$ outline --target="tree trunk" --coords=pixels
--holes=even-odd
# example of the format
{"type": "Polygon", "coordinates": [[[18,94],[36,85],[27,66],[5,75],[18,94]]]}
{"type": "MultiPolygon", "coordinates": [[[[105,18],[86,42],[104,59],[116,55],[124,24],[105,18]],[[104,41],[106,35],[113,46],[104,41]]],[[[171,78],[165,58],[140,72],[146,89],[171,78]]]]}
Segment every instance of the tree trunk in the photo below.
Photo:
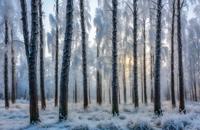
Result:
{"type": "Polygon", "coordinates": [[[112,37],[112,112],[113,116],[117,116],[119,115],[118,102],[118,81],[117,64],[117,56],[118,58],[117,49],[117,11],[118,1],[116,0],[112,0],[113,9],[112,12],[112,16],[113,14],[112,19],[113,28],[112,37]]]}
{"type": "Polygon", "coordinates": [[[175,18],[175,4],[176,0],[173,0],[172,15],[172,20],[171,35],[171,93],[172,107],[175,108],[176,106],[175,91],[174,86],[175,88],[174,83],[174,28],[175,24],[174,26],[175,18]]]}
{"type": "Polygon", "coordinates": [[[74,93],[75,103],[79,102],[78,101],[77,88],[77,80],[75,78],[75,93],[74,91],[75,95],[74,93]]]}
{"type": "Polygon", "coordinates": [[[25,49],[27,60],[27,65],[29,61],[28,62],[29,58],[29,36],[28,25],[27,10],[27,5],[26,0],[20,0],[21,8],[22,21],[23,29],[23,33],[24,41],[25,49]]]}
{"type": "Polygon", "coordinates": [[[179,78],[179,90],[180,94],[179,92],[180,100],[179,98],[180,102],[179,107],[179,112],[183,112],[184,113],[186,112],[185,107],[184,92],[184,81],[183,66],[182,50],[182,44],[181,23],[181,4],[180,0],[177,0],[177,33],[178,37],[177,35],[178,49],[178,62],[179,78]]]}
{"type": "Polygon", "coordinates": [[[96,99],[97,97],[97,102],[100,106],[102,103],[102,78],[101,73],[99,69],[100,69],[99,57],[100,53],[100,43],[98,43],[97,46],[97,82],[96,80],[97,84],[96,97],[97,95],[96,99]]]}
{"type": "Polygon", "coordinates": [[[9,40],[8,35],[8,21],[6,17],[5,19],[5,46],[4,61],[4,87],[5,85],[4,89],[5,103],[5,108],[9,108],[9,92],[8,88],[9,90],[8,85],[8,38],[9,40]]]}
{"type": "Polygon", "coordinates": [[[58,61],[59,49],[59,30],[58,25],[59,17],[58,19],[59,11],[59,7],[58,3],[59,5],[59,0],[56,0],[56,46],[55,50],[56,48],[55,57],[55,102],[54,100],[55,104],[54,104],[56,108],[58,105],[58,63],[59,65],[58,61]]]}
{"type": "Polygon", "coordinates": [[[40,32],[40,85],[41,101],[41,107],[44,111],[46,107],[45,89],[44,80],[44,47],[43,32],[44,34],[43,29],[43,25],[42,10],[42,0],[39,0],[39,16],[40,32]]]}
{"type": "Polygon", "coordinates": [[[159,116],[162,115],[161,105],[160,90],[160,70],[161,66],[160,68],[161,58],[161,35],[162,29],[161,25],[162,11],[162,0],[157,0],[157,17],[156,34],[156,48],[155,55],[156,53],[155,62],[155,80],[154,85],[155,83],[155,88],[154,105],[154,110],[155,114],[159,116]]]}
{"type": "Polygon", "coordinates": [[[13,39],[14,41],[13,36],[13,30],[11,30],[11,40],[12,38],[11,47],[11,57],[12,71],[11,69],[12,73],[12,89],[11,100],[13,104],[16,102],[16,71],[15,68],[16,70],[15,56],[14,43],[13,39]]]}
{"type": "Polygon", "coordinates": [[[32,0],[31,5],[32,9],[31,10],[32,23],[31,24],[31,37],[30,46],[29,51],[30,49],[29,58],[29,64],[28,62],[29,70],[29,86],[30,104],[30,122],[33,123],[39,122],[39,118],[38,103],[37,86],[37,55],[38,31],[39,26],[38,22],[39,20],[38,9],[39,1],[37,0],[32,0]]]}
{"type": "Polygon", "coordinates": [[[144,78],[144,101],[147,106],[147,91],[146,76],[146,19],[144,19],[143,22],[143,37],[144,41],[143,50],[143,70],[144,68],[143,72],[144,70],[144,76],[143,74],[144,78]]]}
{"type": "Polygon", "coordinates": [[[133,0],[133,39],[134,37],[133,42],[133,56],[134,60],[133,58],[134,61],[133,66],[134,80],[133,85],[134,91],[135,107],[137,108],[139,106],[138,91],[138,75],[137,70],[138,72],[137,63],[137,0],[133,0]]]}
{"type": "Polygon", "coordinates": [[[70,66],[71,48],[72,39],[73,27],[73,0],[67,0],[66,15],[66,28],[64,44],[63,57],[61,73],[60,88],[60,98],[59,103],[60,101],[59,108],[59,120],[66,120],[68,115],[68,92],[69,74],[70,66]]]}
{"type": "Polygon", "coordinates": [[[81,22],[82,38],[82,63],[83,79],[83,91],[84,99],[83,97],[84,103],[84,108],[85,110],[88,106],[88,91],[87,76],[87,61],[86,46],[86,38],[85,23],[84,8],[84,0],[80,0],[80,12],[81,22]]]}
{"type": "Polygon", "coordinates": [[[124,54],[124,58],[123,69],[123,89],[124,101],[125,105],[127,103],[127,99],[126,90],[127,92],[126,87],[126,66],[125,68],[126,62],[126,57],[124,54]]]}

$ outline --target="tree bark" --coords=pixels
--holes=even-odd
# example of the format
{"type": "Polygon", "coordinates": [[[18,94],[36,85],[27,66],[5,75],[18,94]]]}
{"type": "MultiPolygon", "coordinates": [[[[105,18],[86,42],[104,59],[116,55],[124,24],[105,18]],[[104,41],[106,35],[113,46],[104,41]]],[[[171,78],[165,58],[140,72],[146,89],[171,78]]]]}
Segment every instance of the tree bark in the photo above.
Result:
{"type": "Polygon", "coordinates": [[[127,94],[126,90],[127,92],[126,88],[127,90],[126,83],[126,66],[125,68],[126,62],[126,57],[124,53],[124,57],[123,70],[123,88],[124,102],[126,105],[127,101],[127,95],[126,92],[127,94]]]}
{"type": "Polygon", "coordinates": [[[59,5],[59,0],[56,0],[56,46],[55,50],[56,48],[55,57],[55,107],[59,106],[58,105],[58,63],[59,65],[58,61],[59,49],[59,30],[58,25],[59,17],[58,19],[59,11],[59,7],[58,3],[59,5]]]}
{"type": "Polygon", "coordinates": [[[134,61],[133,66],[134,80],[133,85],[134,91],[135,107],[137,108],[139,106],[138,91],[138,75],[137,70],[138,72],[137,61],[137,0],[133,0],[133,56],[134,60],[133,58],[134,61]]]}
{"type": "Polygon", "coordinates": [[[155,45],[156,43],[155,60],[155,80],[154,85],[155,83],[155,88],[154,105],[154,113],[159,116],[162,115],[161,105],[160,90],[160,70],[161,66],[160,68],[161,58],[161,34],[162,30],[161,23],[162,19],[161,21],[162,15],[162,0],[157,0],[157,20],[156,24],[157,22],[156,29],[156,41],[155,45]]]}
{"type": "Polygon", "coordinates": [[[23,33],[24,41],[25,49],[27,60],[27,65],[28,63],[29,57],[28,59],[29,55],[29,36],[28,25],[27,10],[27,5],[26,0],[20,0],[21,8],[22,21],[23,29],[23,33]]]}
{"type": "Polygon", "coordinates": [[[13,36],[13,30],[11,30],[11,41],[12,39],[11,46],[11,62],[12,66],[11,64],[12,68],[11,70],[12,72],[11,71],[12,75],[11,78],[12,76],[12,89],[11,100],[13,104],[16,102],[16,69],[15,56],[14,43],[13,39],[14,41],[13,36]]]}
{"type": "Polygon", "coordinates": [[[44,111],[46,107],[46,101],[45,92],[44,77],[44,44],[43,33],[44,33],[43,29],[43,25],[42,10],[42,0],[39,0],[39,16],[40,32],[40,90],[41,96],[40,94],[41,98],[41,107],[44,111]]]}
{"type": "Polygon", "coordinates": [[[78,101],[77,88],[77,80],[75,78],[75,93],[74,95],[75,101],[76,104],[78,101]]]}
{"type": "Polygon", "coordinates": [[[102,77],[100,69],[99,57],[100,55],[100,43],[98,43],[97,46],[97,82],[96,80],[97,84],[97,88],[96,92],[97,90],[96,94],[97,98],[96,96],[97,99],[97,102],[100,106],[102,103],[102,77]]]}
{"type": "Polygon", "coordinates": [[[178,100],[180,100],[179,104],[180,102],[179,107],[179,112],[187,113],[186,112],[185,107],[184,86],[184,81],[183,66],[182,50],[182,39],[181,28],[182,30],[181,21],[181,1],[179,0],[177,0],[177,33],[178,37],[177,35],[178,49],[178,62],[179,78],[179,95],[180,99],[178,100]]]}
{"type": "Polygon", "coordinates": [[[38,31],[39,26],[38,22],[39,20],[38,9],[39,1],[37,0],[32,0],[31,3],[31,17],[32,21],[31,25],[31,38],[29,51],[29,61],[28,65],[29,71],[29,86],[30,104],[30,122],[33,123],[39,122],[39,118],[38,103],[37,86],[37,52],[38,34],[39,29],[38,31]]]}
{"type": "Polygon", "coordinates": [[[175,91],[174,86],[175,88],[174,83],[174,28],[175,24],[174,26],[175,18],[175,4],[176,0],[173,0],[172,15],[172,19],[171,34],[171,95],[172,107],[175,108],[176,106],[175,91]]]}
{"type": "Polygon", "coordinates": [[[8,35],[8,21],[6,17],[5,20],[5,46],[4,61],[4,89],[5,103],[5,108],[8,109],[9,107],[9,92],[8,88],[9,90],[8,85],[8,38],[9,40],[8,35]]]}
{"type": "Polygon", "coordinates": [[[59,108],[59,119],[60,121],[65,120],[67,119],[68,113],[68,92],[69,74],[70,66],[71,48],[72,41],[73,25],[73,0],[67,0],[66,15],[66,28],[64,44],[63,57],[61,73],[60,88],[60,96],[59,103],[60,101],[59,108]]]}
{"type": "Polygon", "coordinates": [[[117,11],[118,1],[116,0],[112,0],[113,9],[112,12],[112,16],[113,14],[112,19],[113,28],[112,37],[112,112],[113,116],[117,116],[119,115],[118,100],[118,81],[117,64],[117,56],[118,58],[117,49],[117,11]]]}
{"type": "Polygon", "coordinates": [[[144,78],[144,101],[146,105],[147,103],[147,91],[146,76],[146,19],[144,19],[143,22],[143,37],[144,41],[143,50],[143,66],[144,76],[143,74],[144,78]]]}
{"type": "Polygon", "coordinates": [[[84,8],[84,0],[80,0],[80,15],[81,19],[80,23],[81,21],[82,39],[82,65],[83,81],[83,88],[84,102],[83,106],[84,104],[84,108],[85,110],[88,106],[88,90],[87,75],[87,61],[86,46],[86,38],[85,23],[84,8]]]}

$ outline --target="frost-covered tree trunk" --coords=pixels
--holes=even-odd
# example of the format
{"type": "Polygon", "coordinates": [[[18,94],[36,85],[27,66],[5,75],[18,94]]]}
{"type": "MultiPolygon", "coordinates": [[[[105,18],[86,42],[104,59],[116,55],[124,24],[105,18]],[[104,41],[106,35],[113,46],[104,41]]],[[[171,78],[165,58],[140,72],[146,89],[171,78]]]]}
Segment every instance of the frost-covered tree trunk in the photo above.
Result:
{"type": "Polygon", "coordinates": [[[124,99],[124,103],[127,103],[127,93],[126,95],[127,91],[126,93],[127,89],[126,84],[126,66],[125,68],[126,62],[126,56],[124,53],[124,58],[123,62],[124,60],[123,65],[123,91],[124,99]]]}
{"type": "Polygon", "coordinates": [[[27,59],[27,64],[29,59],[29,57],[28,59],[29,55],[29,36],[28,25],[27,10],[27,5],[26,0],[20,0],[21,8],[22,22],[23,32],[24,42],[26,55],[27,59]]]}
{"type": "Polygon", "coordinates": [[[96,78],[97,82],[96,80],[97,84],[97,89],[96,92],[97,90],[96,94],[97,98],[96,96],[97,100],[97,102],[100,106],[102,103],[102,76],[100,70],[99,71],[100,65],[99,61],[100,53],[100,43],[101,42],[97,43],[97,60],[98,58],[97,64],[98,68],[97,66],[97,80],[96,78]]]}
{"type": "Polygon", "coordinates": [[[59,119],[62,120],[66,120],[68,115],[68,92],[69,74],[70,66],[71,48],[72,41],[73,25],[73,0],[67,0],[66,15],[66,22],[65,37],[64,42],[63,57],[61,73],[60,88],[59,108],[59,119]]]}
{"type": "Polygon", "coordinates": [[[156,46],[155,50],[156,48],[155,55],[155,69],[154,67],[155,75],[155,83],[154,81],[155,87],[154,85],[155,89],[154,104],[154,113],[159,116],[160,115],[162,114],[161,105],[160,88],[160,72],[161,64],[160,66],[161,62],[161,34],[162,30],[161,23],[162,19],[161,21],[162,15],[162,0],[157,0],[157,14],[156,31],[156,46]]]}
{"type": "Polygon", "coordinates": [[[138,107],[139,105],[138,90],[138,75],[137,70],[138,72],[137,63],[137,0],[133,0],[133,60],[134,58],[133,69],[134,77],[133,86],[135,103],[135,107],[138,107]]]}
{"type": "Polygon", "coordinates": [[[58,25],[59,17],[58,19],[59,11],[59,0],[56,0],[56,45],[55,52],[56,50],[55,55],[55,102],[54,100],[55,104],[56,108],[58,105],[58,62],[59,48],[59,30],[58,25]]]}
{"type": "Polygon", "coordinates": [[[151,62],[151,69],[150,67],[151,71],[150,69],[151,73],[150,75],[151,83],[151,102],[155,101],[154,100],[154,86],[153,81],[154,73],[153,69],[154,63],[154,56],[152,50],[153,50],[151,46],[150,58],[151,62]]]}
{"type": "Polygon", "coordinates": [[[37,91],[37,51],[38,33],[38,20],[39,22],[38,16],[39,18],[38,11],[38,0],[33,0],[31,1],[31,5],[32,9],[31,8],[32,16],[31,14],[32,20],[31,26],[32,24],[31,31],[31,41],[29,42],[28,22],[27,17],[27,7],[26,0],[20,0],[22,12],[21,12],[22,14],[23,32],[25,48],[27,59],[28,67],[29,83],[29,87],[30,105],[30,123],[36,123],[40,121],[39,118],[38,102],[37,91]],[[29,44],[30,42],[30,46],[29,44]]]}
{"type": "Polygon", "coordinates": [[[5,104],[5,108],[9,108],[9,92],[8,88],[9,90],[8,85],[8,38],[9,40],[8,35],[8,21],[6,17],[5,19],[5,45],[4,60],[4,94],[5,98],[4,96],[5,104]]]}
{"type": "Polygon", "coordinates": [[[113,14],[112,19],[113,26],[112,39],[112,112],[113,116],[115,116],[119,115],[118,100],[118,81],[117,64],[117,56],[118,58],[117,49],[117,11],[118,1],[116,0],[112,0],[112,7],[113,5],[112,14],[113,14]]]}
{"type": "Polygon", "coordinates": [[[171,95],[172,107],[175,108],[176,106],[175,92],[174,79],[174,33],[175,19],[175,6],[176,0],[173,0],[172,11],[172,17],[171,32],[171,95]]]}
{"type": "Polygon", "coordinates": [[[30,104],[30,122],[33,123],[39,122],[39,116],[38,103],[37,86],[37,45],[38,41],[39,23],[39,13],[38,15],[39,0],[32,0],[31,3],[31,35],[29,53],[29,61],[28,65],[29,71],[29,86],[30,104]]]}
{"type": "Polygon", "coordinates": [[[146,76],[146,19],[144,19],[143,22],[143,41],[144,39],[143,48],[143,66],[144,76],[143,74],[144,80],[144,101],[146,105],[147,103],[147,91],[146,76]]]}
{"type": "Polygon", "coordinates": [[[77,80],[75,78],[75,88],[74,92],[75,90],[74,95],[75,103],[79,102],[78,101],[77,88],[77,80]]]}
{"type": "Polygon", "coordinates": [[[43,14],[42,9],[42,0],[39,0],[39,16],[40,32],[40,90],[41,96],[40,94],[41,98],[41,107],[44,111],[46,107],[45,89],[44,80],[44,45],[43,32],[44,34],[43,27],[43,23],[42,12],[43,14]]]}
{"type": "Polygon", "coordinates": [[[80,0],[80,12],[81,22],[80,20],[81,24],[82,42],[82,65],[83,81],[83,91],[84,99],[83,97],[84,103],[84,108],[85,110],[88,106],[88,90],[87,75],[87,61],[86,46],[86,36],[85,23],[84,8],[84,0],[80,0]]]}
{"type": "Polygon", "coordinates": [[[13,32],[13,28],[11,31],[11,41],[12,39],[11,46],[11,72],[12,76],[11,74],[12,79],[12,83],[11,86],[12,84],[11,88],[12,86],[11,96],[11,100],[13,104],[16,102],[16,70],[15,55],[14,45],[13,32]]]}
{"type": "Polygon", "coordinates": [[[184,112],[184,113],[186,112],[185,107],[184,86],[184,79],[183,68],[182,47],[182,37],[181,28],[182,30],[181,26],[182,28],[181,23],[181,13],[182,5],[181,0],[177,0],[177,33],[178,37],[177,35],[178,49],[178,63],[179,79],[179,97],[180,95],[179,99],[180,101],[179,108],[179,112],[184,112]]]}

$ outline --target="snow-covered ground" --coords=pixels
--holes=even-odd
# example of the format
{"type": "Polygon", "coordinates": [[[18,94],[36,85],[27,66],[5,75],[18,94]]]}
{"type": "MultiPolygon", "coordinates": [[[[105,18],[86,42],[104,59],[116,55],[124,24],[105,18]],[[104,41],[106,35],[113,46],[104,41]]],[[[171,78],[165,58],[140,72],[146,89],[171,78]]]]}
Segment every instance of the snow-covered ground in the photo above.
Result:
{"type": "Polygon", "coordinates": [[[105,105],[99,106],[95,104],[90,104],[88,110],[84,111],[81,104],[69,104],[69,117],[67,121],[60,123],[58,121],[58,108],[55,108],[53,101],[48,101],[47,105],[47,109],[44,111],[40,111],[40,116],[41,122],[37,125],[29,125],[29,106],[27,101],[18,100],[16,104],[11,106],[7,111],[4,107],[4,101],[0,101],[0,130],[44,130],[48,129],[53,130],[61,129],[65,130],[153,130],[157,130],[161,129],[166,130],[200,130],[200,103],[187,103],[187,115],[179,114],[177,109],[172,110],[171,107],[170,102],[164,102],[162,107],[164,112],[163,116],[159,117],[154,116],[153,109],[153,104],[146,106],[140,106],[138,110],[134,109],[134,105],[120,105],[120,117],[112,117],[111,110],[111,105],[105,105]],[[140,129],[138,127],[144,128],[140,129]],[[148,129],[143,129],[146,127],[148,129]]]}

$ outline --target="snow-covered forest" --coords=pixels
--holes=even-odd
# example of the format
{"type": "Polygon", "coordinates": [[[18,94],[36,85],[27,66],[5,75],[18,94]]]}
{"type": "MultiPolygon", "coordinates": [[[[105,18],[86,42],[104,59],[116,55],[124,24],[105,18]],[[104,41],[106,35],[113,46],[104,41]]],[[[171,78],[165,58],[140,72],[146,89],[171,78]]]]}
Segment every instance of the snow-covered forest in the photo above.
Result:
{"type": "Polygon", "coordinates": [[[68,130],[200,130],[200,0],[0,0],[0,130],[33,130],[37,129],[46,130],[46,129],[55,130],[59,129],[68,130]]]}

